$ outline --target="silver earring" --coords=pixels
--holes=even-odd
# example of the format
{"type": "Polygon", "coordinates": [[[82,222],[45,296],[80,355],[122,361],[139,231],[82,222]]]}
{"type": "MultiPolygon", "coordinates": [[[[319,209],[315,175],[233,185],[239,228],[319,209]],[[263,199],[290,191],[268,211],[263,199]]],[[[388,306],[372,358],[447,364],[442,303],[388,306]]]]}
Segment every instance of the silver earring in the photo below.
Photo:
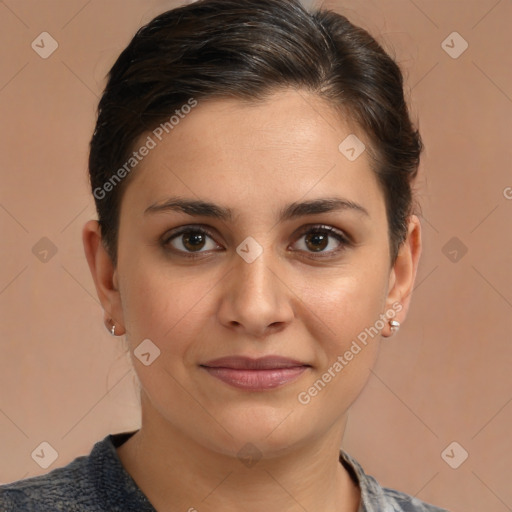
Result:
{"type": "Polygon", "coordinates": [[[113,324],[111,330],[111,335],[114,336],[115,336],[115,324],[113,324]]]}
{"type": "Polygon", "coordinates": [[[396,333],[399,330],[401,323],[395,320],[390,320],[389,323],[390,328],[391,332],[392,335],[396,333]]]}

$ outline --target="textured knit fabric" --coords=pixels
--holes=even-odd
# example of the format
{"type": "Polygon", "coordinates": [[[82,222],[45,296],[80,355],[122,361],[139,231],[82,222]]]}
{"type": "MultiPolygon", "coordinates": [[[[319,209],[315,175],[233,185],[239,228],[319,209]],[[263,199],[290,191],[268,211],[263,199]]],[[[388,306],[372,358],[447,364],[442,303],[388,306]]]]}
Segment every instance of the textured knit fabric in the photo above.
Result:
{"type": "MultiPolygon", "coordinates": [[[[95,444],[89,455],[77,457],[66,466],[55,469],[46,474],[0,486],[0,512],[24,511],[31,512],[157,512],[123,466],[115,449],[136,432],[129,432],[117,434],[110,434],[95,444]]],[[[361,504],[359,512],[447,512],[446,510],[429,505],[398,491],[381,487],[373,477],[366,475],[357,461],[344,452],[340,450],[340,461],[347,469],[361,489],[361,504]]]]}

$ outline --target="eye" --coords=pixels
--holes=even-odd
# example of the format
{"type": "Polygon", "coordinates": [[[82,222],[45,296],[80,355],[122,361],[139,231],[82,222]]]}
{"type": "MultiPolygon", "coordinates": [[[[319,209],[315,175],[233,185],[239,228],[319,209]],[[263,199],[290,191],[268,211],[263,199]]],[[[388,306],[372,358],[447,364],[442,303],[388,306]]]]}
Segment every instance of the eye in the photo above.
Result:
{"type": "Polygon", "coordinates": [[[184,256],[189,257],[194,257],[196,253],[202,253],[219,247],[208,230],[201,227],[196,227],[186,226],[177,231],[171,233],[164,237],[162,244],[165,248],[171,246],[176,252],[183,253],[184,256]],[[208,239],[212,242],[208,248],[208,239]]]}
{"type": "Polygon", "coordinates": [[[318,225],[306,227],[299,235],[299,242],[304,238],[303,242],[298,244],[300,249],[310,253],[318,253],[323,254],[327,253],[327,257],[335,254],[349,246],[351,242],[348,237],[331,226],[318,225]],[[331,243],[334,238],[335,242],[331,243]]]}
{"type": "MultiPolygon", "coordinates": [[[[351,245],[350,238],[331,226],[318,225],[303,228],[295,245],[299,245],[298,251],[304,251],[310,254],[318,253],[320,257],[326,257],[334,255],[340,251],[351,245]]],[[[172,251],[189,258],[200,257],[199,255],[221,247],[214,241],[212,233],[200,226],[185,226],[165,235],[161,243],[164,248],[168,248],[172,247],[172,251]]]]}

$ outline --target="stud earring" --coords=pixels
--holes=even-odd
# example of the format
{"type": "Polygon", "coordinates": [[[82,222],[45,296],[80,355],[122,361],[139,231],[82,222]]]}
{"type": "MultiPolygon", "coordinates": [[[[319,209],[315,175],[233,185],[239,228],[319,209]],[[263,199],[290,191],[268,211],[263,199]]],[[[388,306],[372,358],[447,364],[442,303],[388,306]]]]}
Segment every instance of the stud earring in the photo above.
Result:
{"type": "Polygon", "coordinates": [[[116,328],[115,323],[111,317],[109,320],[105,319],[105,326],[109,331],[112,336],[115,336],[115,330],[116,328]],[[111,325],[110,329],[109,326],[109,325],[111,325]]]}
{"type": "Polygon", "coordinates": [[[390,320],[389,323],[390,328],[392,336],[394,334],[399,330],[401,323],[395,320],[390,320]]]}

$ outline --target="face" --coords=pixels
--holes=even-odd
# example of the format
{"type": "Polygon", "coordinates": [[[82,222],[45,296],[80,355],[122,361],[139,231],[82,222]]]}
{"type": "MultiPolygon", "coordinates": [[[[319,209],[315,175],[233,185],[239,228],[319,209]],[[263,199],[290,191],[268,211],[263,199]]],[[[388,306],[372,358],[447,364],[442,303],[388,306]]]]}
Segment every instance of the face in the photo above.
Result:
{"type": "Polygon", "coordinates": [[[352,133],[368,146],[366,135],[342,119],[327,103],[305,92],[278,92],[263,103],[247,105],[235,100],[201,101],[169,134],[162,137],[138,165],[124,193],[120,213],[117,266],[113,271],[113,290],[105,303],[117,324],[124,327],[141,387],[144,421],[165,424],[218,453],[234,453],[249,441],[270,455],[317,440],[333,429],[342,432],[347,410],[363,388],[377,355],[380,331],[388,332],[388,318],[402,319],[415,272],[414,258],[405,244],[395,266],[391,265],[384,195],[377,182],[366,151],[352,162],[338,149],[341,142],[352,133]],[[277,356],[295,361],[286,369],[261,371],[211,368],[208,363],[226,356],[262,357],[277,356]],[[146,366],[133,353],[145,339],[145,351],[159,356],[146,366]],[[210,208],[177,208],[175,200],[209,202],[210,208]]]}

